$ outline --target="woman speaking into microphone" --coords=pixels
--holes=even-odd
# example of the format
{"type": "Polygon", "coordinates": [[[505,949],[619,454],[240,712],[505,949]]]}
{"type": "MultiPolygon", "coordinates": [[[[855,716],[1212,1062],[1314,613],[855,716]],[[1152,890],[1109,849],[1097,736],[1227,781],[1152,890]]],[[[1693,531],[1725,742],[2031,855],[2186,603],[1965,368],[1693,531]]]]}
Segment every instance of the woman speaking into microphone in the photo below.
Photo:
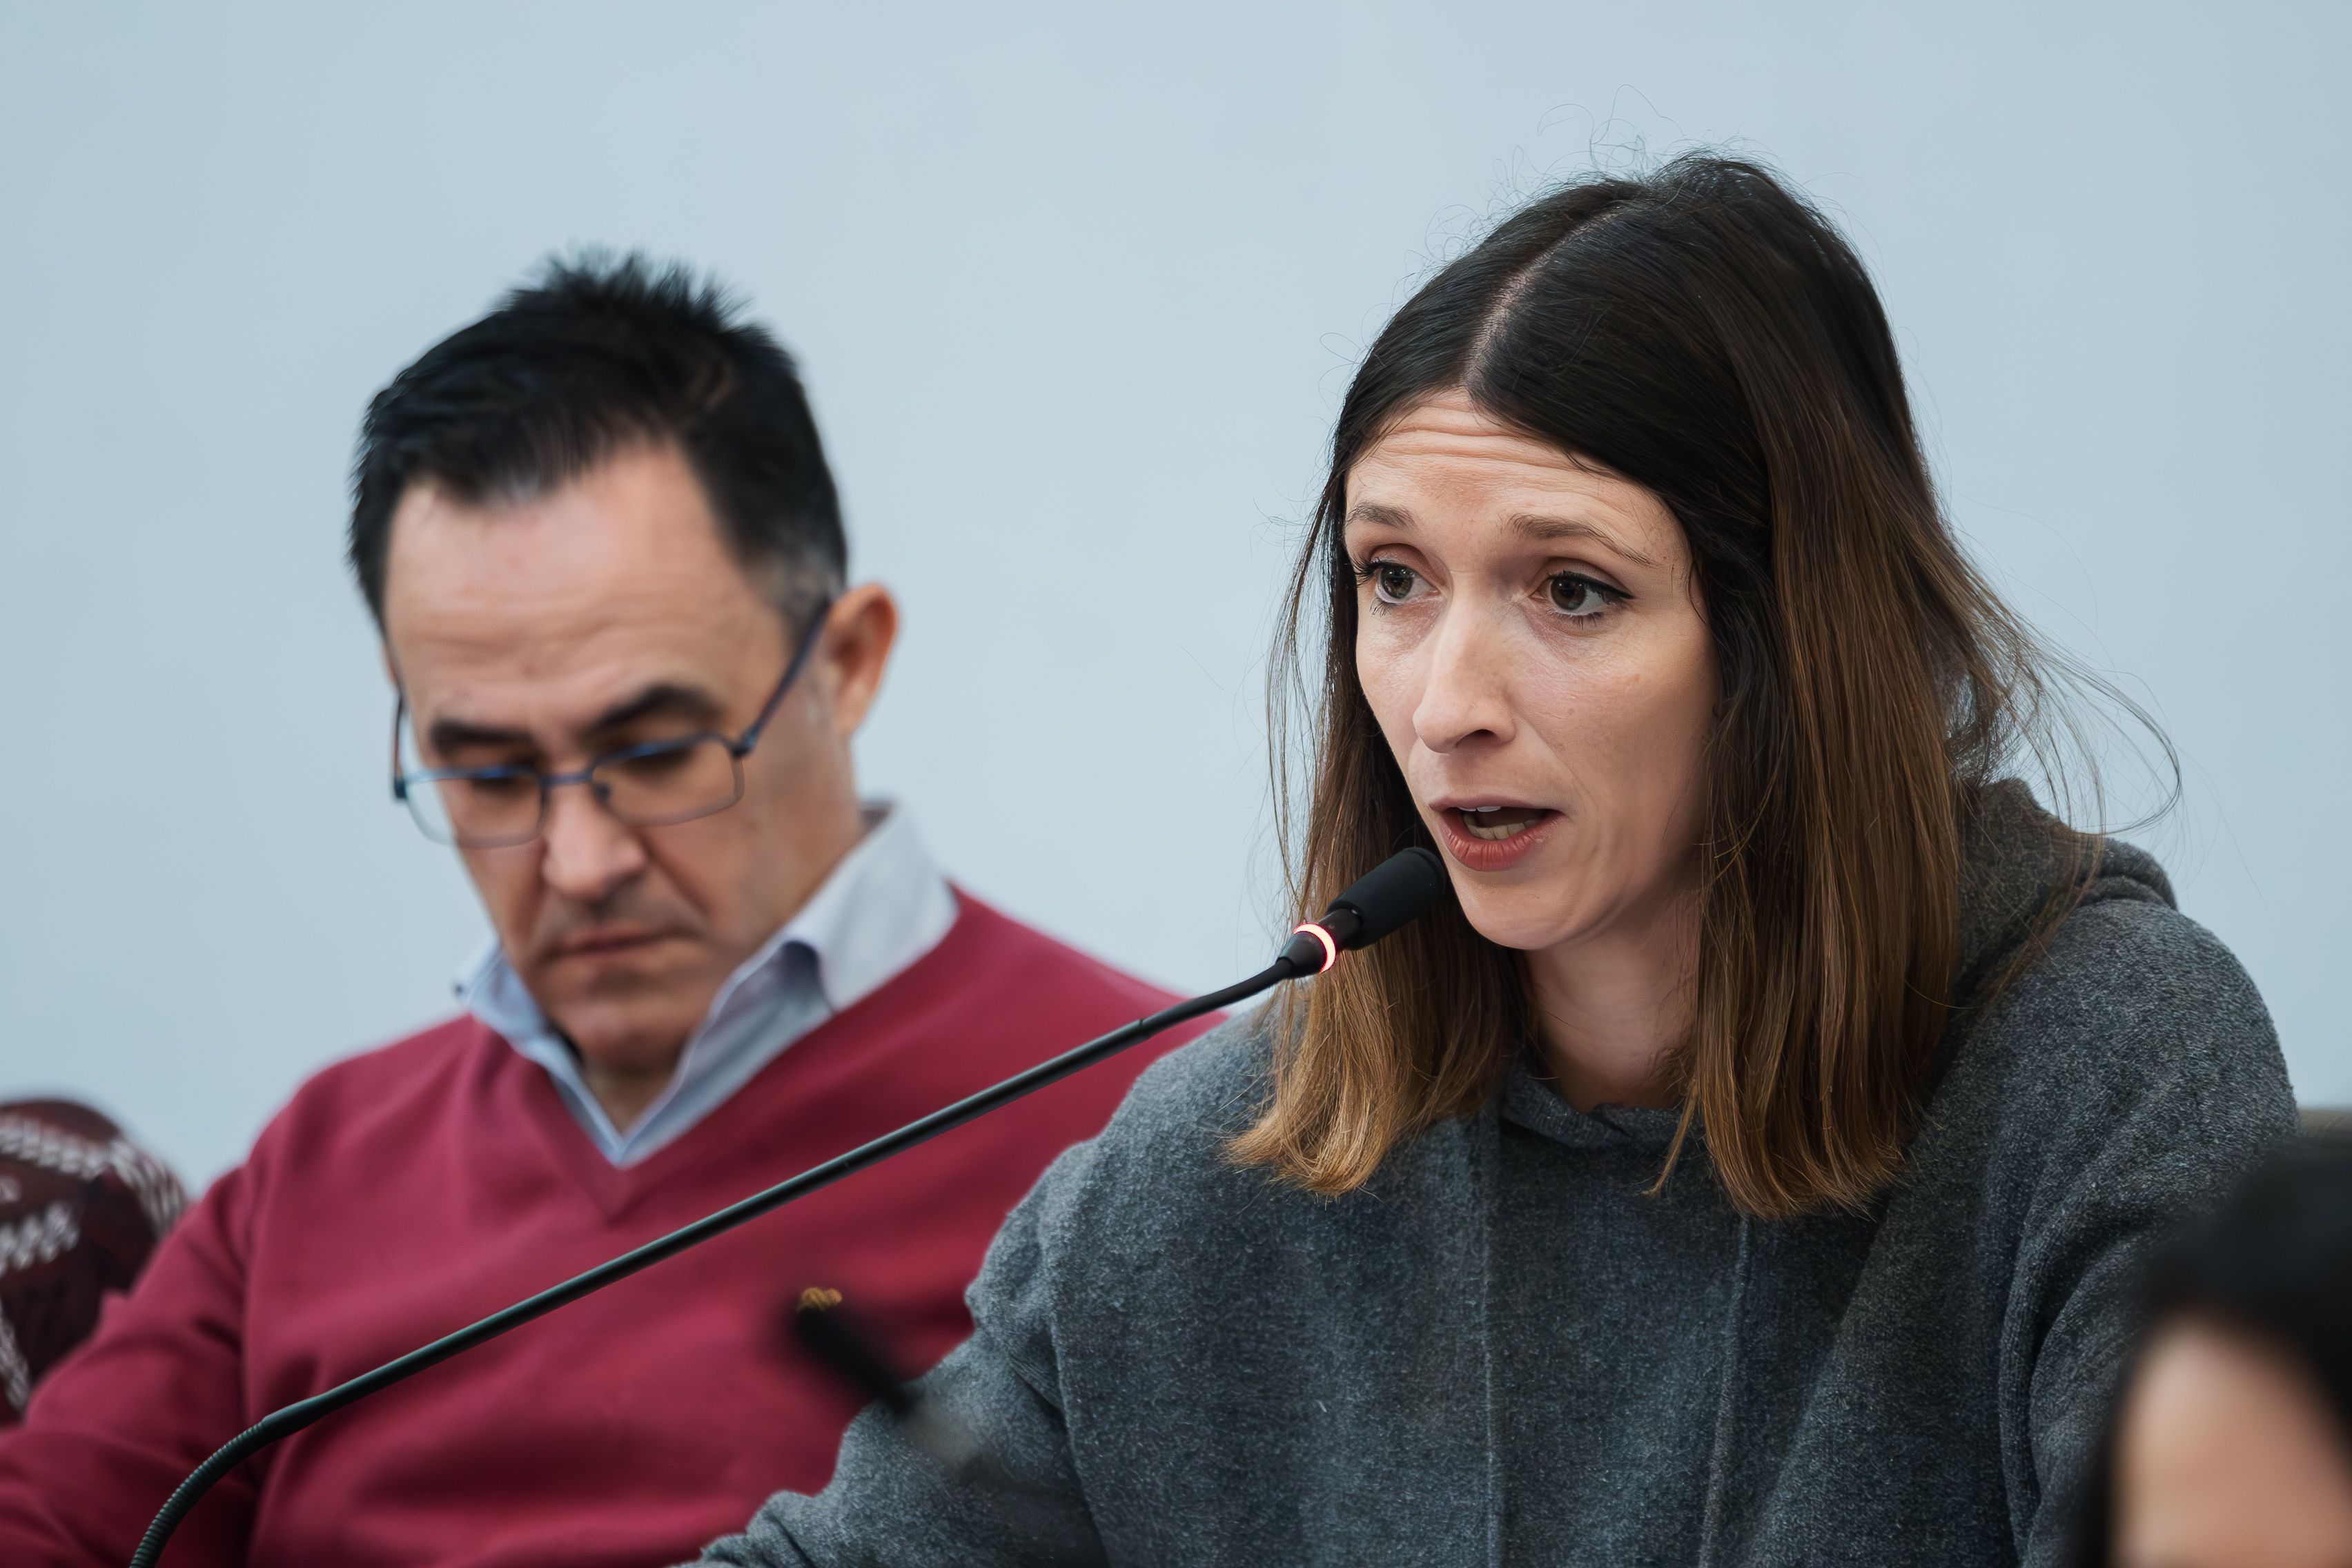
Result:
{"type": "Polygon", "coordinates": [[[920,1384],[911,1414],[862,1416],[824,1494],[778,1497],[709,1560],[741,1563],[2054,1563],[2126,1350],[2140,1259],[2294,1124],[2284,1069],[2261,999],[2225,948],[2179,912],[2150,857],[2058,821],[2011,775],[2070,732],[2053,669],[1953,541],[1920,450],[1888,323],[1853,250],[1811,206],[1753,164],[1694,155],[1644,177],[1580,182],[1527,205],[1423,287],[1379,335],[1344,400],[1326,489],[1295,575],[1288,647],[1310,664],[1312,784],[1292,868],[1302,911],[1409,844],[1441,853],[1454,893],[1427,918],[1153,1068],[1102,1136],[1061,1159],[1006,1224],[971,1294],[975,1335],[920,1384]]]}

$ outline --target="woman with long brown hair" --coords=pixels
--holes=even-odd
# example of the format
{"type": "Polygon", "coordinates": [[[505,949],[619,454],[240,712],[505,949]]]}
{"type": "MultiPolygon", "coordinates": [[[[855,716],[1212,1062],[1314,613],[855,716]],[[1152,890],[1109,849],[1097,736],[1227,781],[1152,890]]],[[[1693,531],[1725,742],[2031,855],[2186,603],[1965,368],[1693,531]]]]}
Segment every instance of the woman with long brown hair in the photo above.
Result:
{"type": "Polygon", "coordinates": [[[1589,180],[1528,205],[1425,285],[1379,335],[1341,409],[1327,488],[1296,574],[1290,646],[1314,645],[1312,773],[1294,886],[1304,910],[1407,844],[1443,854],[1455,897],[1412,927],[1154,1068],[1103,1136],[1060,1161],[1008,1223],[971,1297],[977,1331],[926,1380],[917,1420],[862,1417],[821,1497],[780,1497],[711,1560],[730,1563],[2053,1563],[2131,1327],[2131,1274],[2147,1250],[2293,1124],[2284,1066],[2259,997],[2225,949],[2174,910],[2163,873],[2146,854],[2062,825],[2010,773],[2045,752],[2059,723],[2044,659],[1954,543],[1920,453],[1891,335],[1864,268],[1821,215],[1752,163],[1690,156],[1643,178],[1589,180]]]}

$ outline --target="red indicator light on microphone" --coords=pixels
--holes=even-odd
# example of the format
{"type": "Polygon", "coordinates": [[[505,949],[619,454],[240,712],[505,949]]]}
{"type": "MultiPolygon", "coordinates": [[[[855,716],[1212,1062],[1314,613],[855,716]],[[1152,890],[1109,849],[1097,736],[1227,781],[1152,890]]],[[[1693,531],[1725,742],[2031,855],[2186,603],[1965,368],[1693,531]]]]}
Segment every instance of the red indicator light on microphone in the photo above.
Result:
{"type": "Polygon", "coordinates": [[[1319,973],[1329,970],[1336,962],[1339,949],[1331,934],[1320,925],[1310,922],[1301,924],[1294,928],[1294,934],[1306,934],[1313,937],[1320,944],[1324,957],[1316,973],[1319,973]]]}

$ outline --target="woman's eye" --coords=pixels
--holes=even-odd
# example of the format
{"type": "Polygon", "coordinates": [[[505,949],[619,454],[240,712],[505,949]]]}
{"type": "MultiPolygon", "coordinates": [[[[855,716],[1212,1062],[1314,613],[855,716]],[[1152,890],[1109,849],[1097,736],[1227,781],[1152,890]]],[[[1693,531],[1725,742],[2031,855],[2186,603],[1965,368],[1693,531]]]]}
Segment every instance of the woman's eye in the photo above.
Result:
{"type": "Polygon", "coordinates": [[[1576,620],[1596,618],[1622,595],[1593,580],[1573,574],[1563,573],[1553,575],[1548,582],[1549,600],[1554,608],[1576,620]]]}
{"type": "Polygon", "coordinates": [[[1376,561],[1370,564],[1369,571],[1377,597],[1387,603],[1401,603],[1409,598],[1417,576],[1411,569],[1392,562],[1376,561]]]}

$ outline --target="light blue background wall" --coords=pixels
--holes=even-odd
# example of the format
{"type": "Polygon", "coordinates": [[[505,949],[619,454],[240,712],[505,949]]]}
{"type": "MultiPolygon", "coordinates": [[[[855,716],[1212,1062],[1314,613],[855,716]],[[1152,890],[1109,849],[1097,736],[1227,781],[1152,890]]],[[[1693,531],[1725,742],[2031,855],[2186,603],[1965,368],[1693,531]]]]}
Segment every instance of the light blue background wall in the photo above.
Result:
{"type": "Polygon", "coordinates": [[[2352,1030],[2340,1002],[2347,764],[2347,304],[2349,12],[2338,5],[1706,5],[817,6],[423,4],[392,6],[10,6],[0,21],[0,1089],[92,1096],[200,1177],[220,1170],[310,1069],[433,1017],[480,925],[460,876],[383,798],[387,689],[338,554],[351,431],[369,392],[557,245],[643,244],[721,269],[803,354],[847,497],[858,565],[903,594],[908,635],[861,756],[873,786],[908,799],[946,863],[982,895],[1171,984],[1206,987],[1258,958],[1269,920],[1259,690],[1278,574],[1353,357],[1413,280],[1502,204],[1592,161],[1727,138],[1771,156],[1847,220],[1885,286],[1958,525],[2021,608],[2148,700],[2187,758],[2188,802],[2157,835],[2189,910],[2238,949],[2272,1002],[2305,1098],[2352,1100],[2352,1030]]]}

